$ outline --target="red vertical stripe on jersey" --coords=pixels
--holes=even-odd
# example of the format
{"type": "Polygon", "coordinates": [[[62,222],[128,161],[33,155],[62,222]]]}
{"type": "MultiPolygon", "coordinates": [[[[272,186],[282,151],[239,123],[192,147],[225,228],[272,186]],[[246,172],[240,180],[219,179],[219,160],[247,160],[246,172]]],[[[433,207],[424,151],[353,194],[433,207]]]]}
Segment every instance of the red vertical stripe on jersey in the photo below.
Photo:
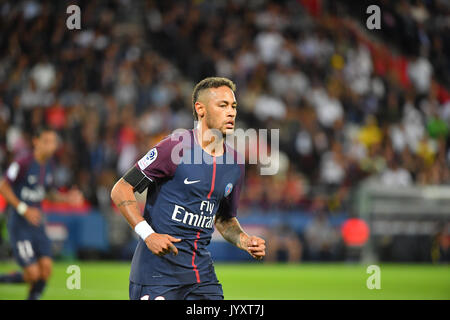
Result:
{"type": "Polygon", "coordinates": [[[200,279],[199,272],[196,265],[195,264],[195,257],[197,249],[197,243],[200,237],[200,231],[199,231],[196,236],[197,238],[194,242],[194,247],[192,259],[192,266],[193,266],[197,281],[197,283],[200,283],[200,279]]]}
{"type": "Polygon", "coordinates": [[[211,187],[210,191],[207,197],[208,199],[210,198],[212,193],[214,190],[215,181],[216,169],[216,158],[214,155],[213,160],[213,171],[211,187]]]}

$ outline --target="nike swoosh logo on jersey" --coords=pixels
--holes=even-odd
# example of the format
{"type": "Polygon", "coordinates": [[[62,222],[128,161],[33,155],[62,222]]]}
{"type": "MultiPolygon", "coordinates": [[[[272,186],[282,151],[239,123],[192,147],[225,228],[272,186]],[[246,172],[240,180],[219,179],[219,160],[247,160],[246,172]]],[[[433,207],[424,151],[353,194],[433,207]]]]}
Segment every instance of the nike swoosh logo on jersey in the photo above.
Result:
{"type": "Polygon", "coordinates": [[[184,183],[185,184],[191,184],[196,183],[201,181],[199,180],[188,181],[188,178],[185,178],[184,183]]]}

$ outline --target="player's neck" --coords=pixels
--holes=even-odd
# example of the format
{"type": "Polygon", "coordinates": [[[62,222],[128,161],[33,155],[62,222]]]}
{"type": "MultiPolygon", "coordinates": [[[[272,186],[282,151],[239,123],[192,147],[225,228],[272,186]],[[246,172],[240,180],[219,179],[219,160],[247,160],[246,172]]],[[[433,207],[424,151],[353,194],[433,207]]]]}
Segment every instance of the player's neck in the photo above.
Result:
{"type": "Polygon", "coordinates": [[[224,147],[223,145],[224,141],[222,136],[213,135],[213,137],[210,133],[211,131],[208,132],[209,128],[205,125],[198,125],[194,130],[194,134],[196,135],[196,139],[198,143],[204,151],[212,156],[217,157],[223,155],[224,151],[224,147]]]}
{"type": "Polygon", "coordinates": [[[35,160],[41,165],[46,163],[47,162],[47,158],[36,149],[34,149],[33,154],[35,160]]]}

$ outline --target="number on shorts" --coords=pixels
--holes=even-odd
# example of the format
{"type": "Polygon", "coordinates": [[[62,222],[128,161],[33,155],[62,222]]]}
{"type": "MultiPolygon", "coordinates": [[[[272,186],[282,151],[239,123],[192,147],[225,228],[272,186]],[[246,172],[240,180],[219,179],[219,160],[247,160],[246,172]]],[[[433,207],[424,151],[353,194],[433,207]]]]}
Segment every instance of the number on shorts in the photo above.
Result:
{"type": "Polygon", "coordinates": [[[17,246],[19,253],[20,257],[25,260],[28,260],[32,258],[34,254],[34,252],[30,241],[29,240],[25,240],[23,241],[19,241],[17,242],[17,246]]]}

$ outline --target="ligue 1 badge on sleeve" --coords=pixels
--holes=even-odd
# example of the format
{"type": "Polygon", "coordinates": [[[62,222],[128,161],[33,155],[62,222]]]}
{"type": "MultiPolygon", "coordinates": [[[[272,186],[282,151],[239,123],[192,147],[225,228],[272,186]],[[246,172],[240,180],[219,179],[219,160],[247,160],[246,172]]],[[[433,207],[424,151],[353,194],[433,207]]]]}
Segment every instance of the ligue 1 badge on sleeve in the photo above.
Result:
{"type": "Polygon", "coordinates": [[[152,148],[145,156],[138,161],[138,164],[141,170],[143,170],[156,160],[158,154],[156,148],[152,148]]]}
{"type": "Polygon", "coordinates": [[[231,192],[233,188],[233,184],[232,183],[228,183],[225,188],[224,197],[227,197],[231,192]]]}

